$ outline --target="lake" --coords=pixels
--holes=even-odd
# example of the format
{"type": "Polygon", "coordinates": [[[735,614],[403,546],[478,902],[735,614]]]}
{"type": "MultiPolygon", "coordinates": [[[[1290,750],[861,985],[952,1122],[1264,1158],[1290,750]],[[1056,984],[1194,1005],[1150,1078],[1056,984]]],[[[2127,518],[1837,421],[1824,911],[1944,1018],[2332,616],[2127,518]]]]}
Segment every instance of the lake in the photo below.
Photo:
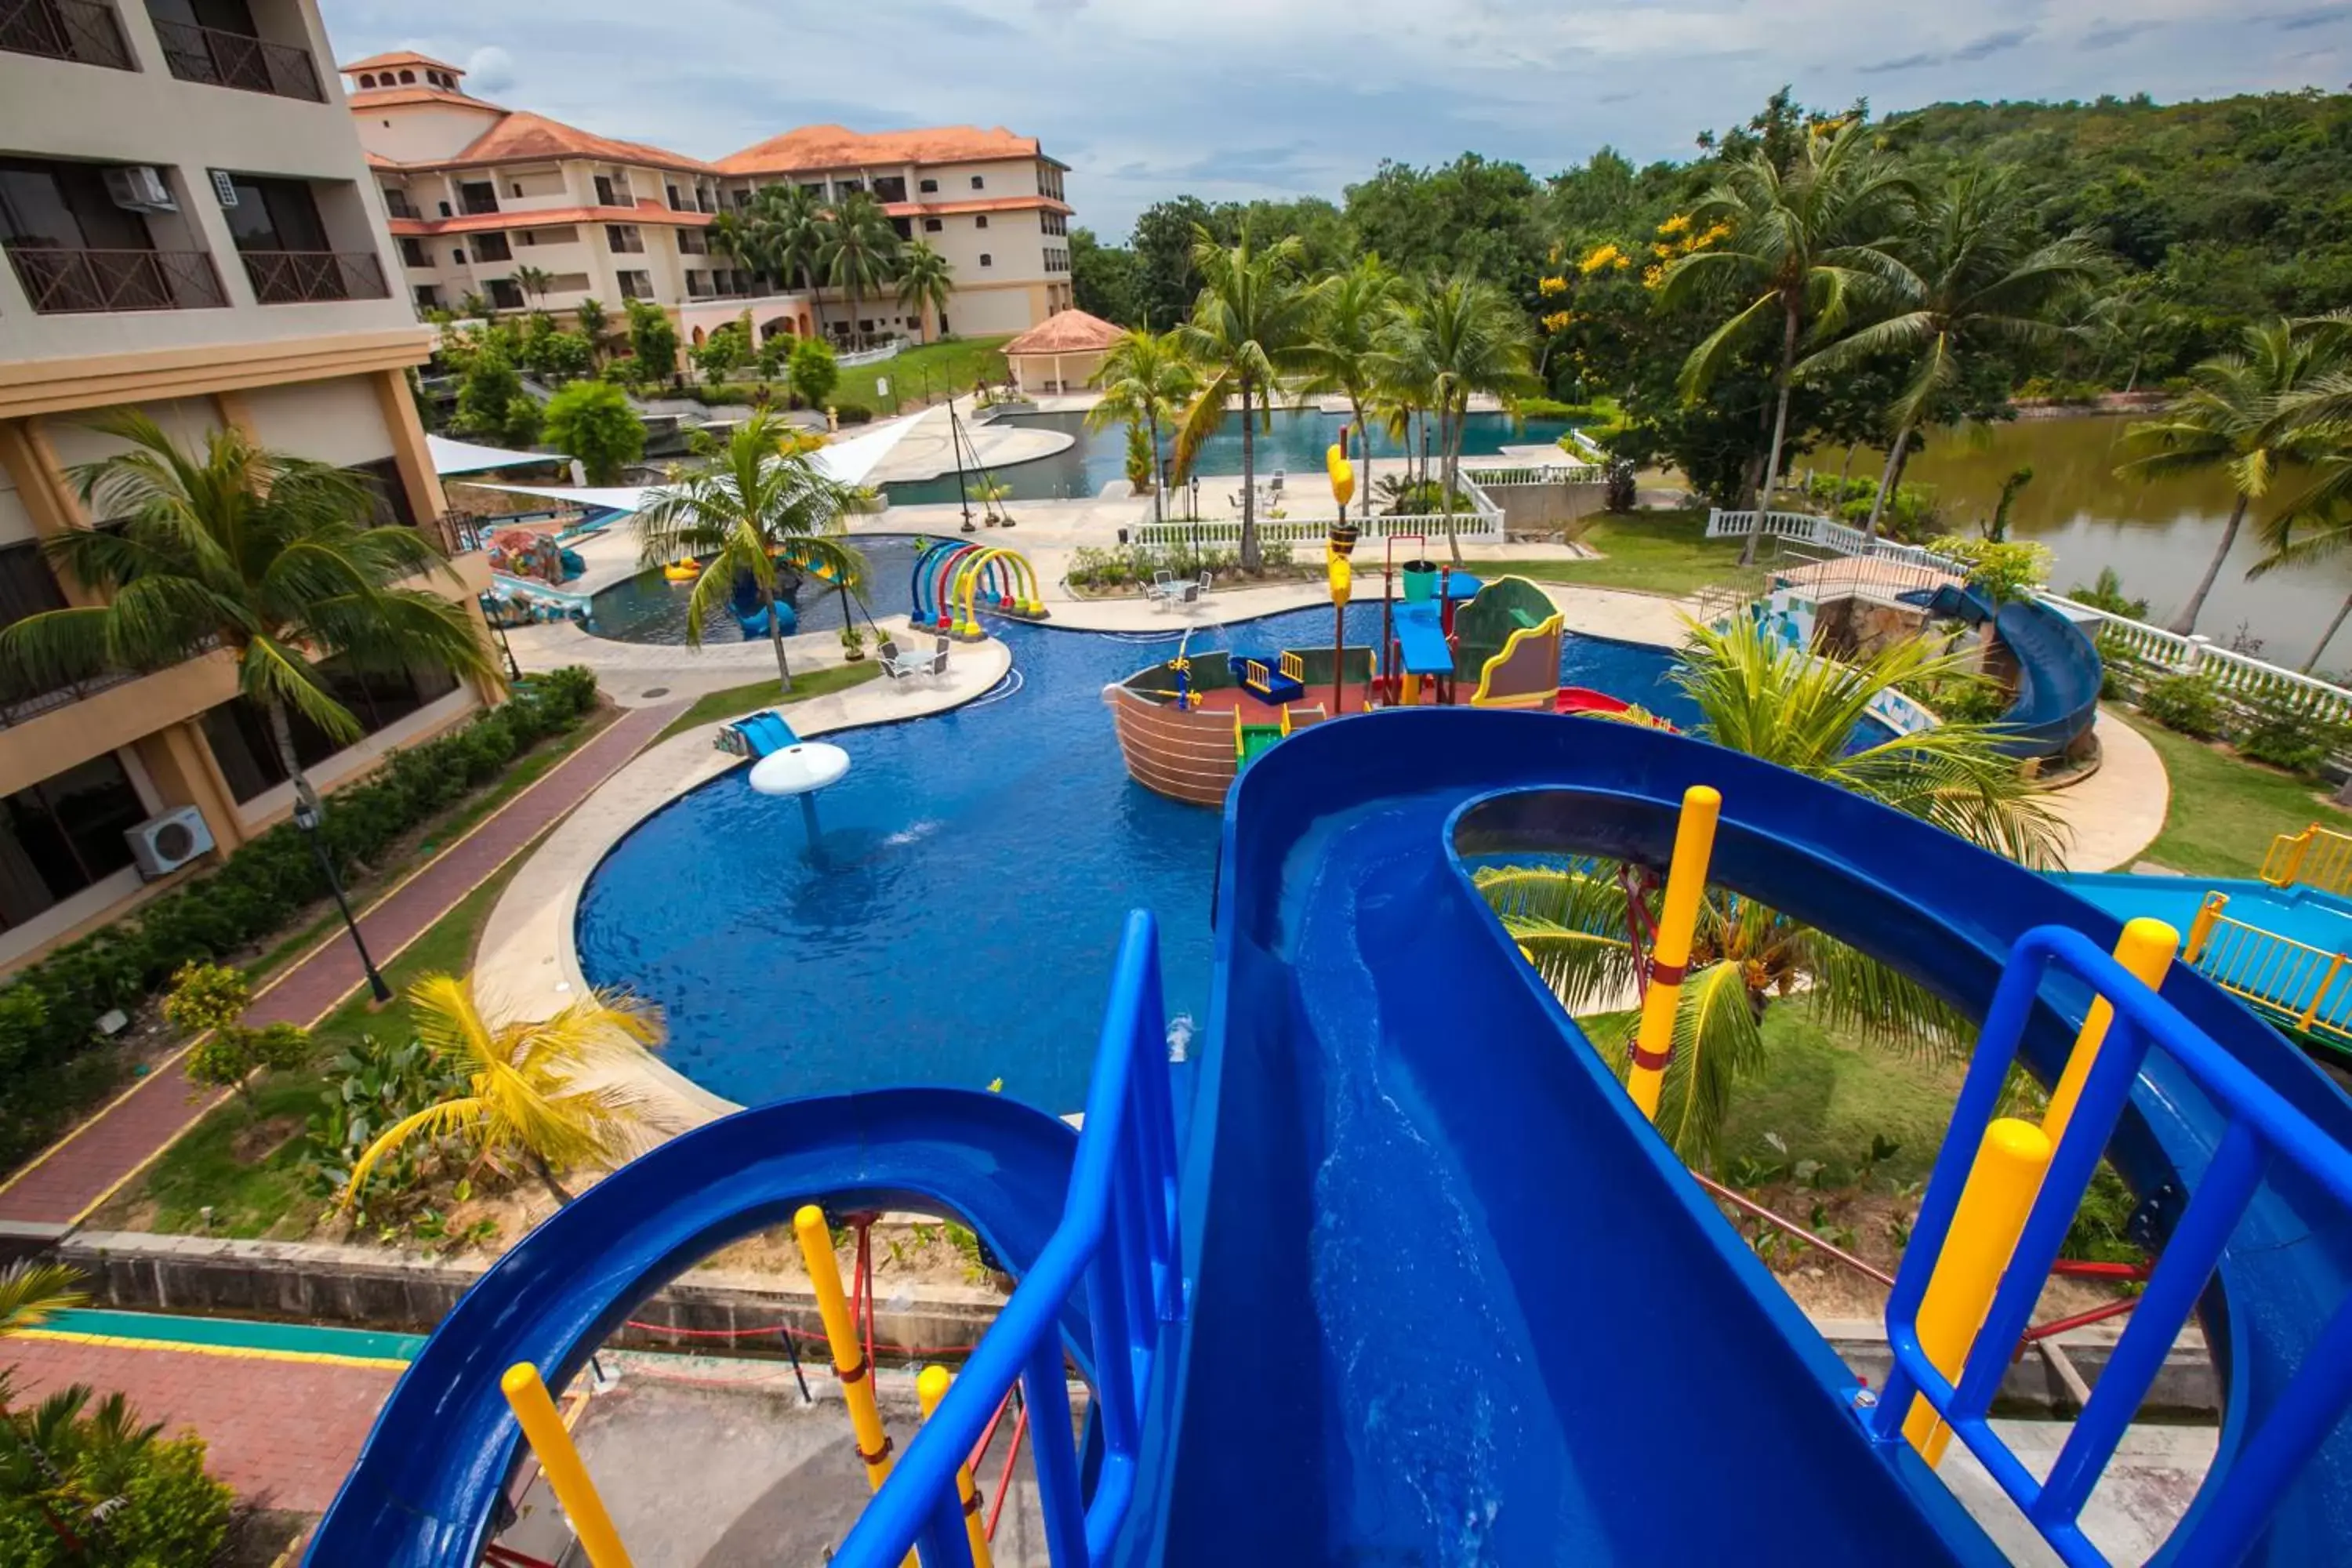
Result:
{"type": "MultiPolygon", "coordinates": [[[[2149,600],[2151,620],[2163,626],[2193,588],[2227,521],[2231,503],[2230,482],[2221,473],[2147,481],[2116,478],[2115,468],[2131,455],[2123,440],[2130,417],[2085,415],[1941,431],[1908,464],[1905,482],[1934,487],[1948,531],[1969,533],[1991,515],[2004,478],[2021,465],[2035,472],[2011,510],[2011,535],[2047,544],[2057,557],[2052,584],[2061,590],[2092,582],[2102,566],[2115,567],[2130,595],[2149,600]]],[[[2208,600],[2197,630],[2226,647],[2241,633],[2261,640],[2260,657],[2297,668],[2352,587],[2352,556],[2249,583],[2243,574],[2262,552],[2250,518],[2208,600]]],[[[2352,632],[2318,661],[2321,672],[2352,667],[2352,632]]],[[[1842,447],[1821,447],[1803,459],[1818,471],[1836,472],[1845,458],[1842,447]]],[[[1874,478],[1883,469],[1883,453],[1857,452],[1851,474],[1874,478]]]]}

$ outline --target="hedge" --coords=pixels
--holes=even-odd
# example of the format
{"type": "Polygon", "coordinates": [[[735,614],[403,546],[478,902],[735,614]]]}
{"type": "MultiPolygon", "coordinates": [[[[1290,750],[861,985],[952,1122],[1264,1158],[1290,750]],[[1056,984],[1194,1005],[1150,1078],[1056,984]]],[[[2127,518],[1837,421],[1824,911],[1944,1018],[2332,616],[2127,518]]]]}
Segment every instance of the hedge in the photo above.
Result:
{"type": "MultiPolygon", "coordinates": [[[[328,895],[314,854],[291,823],[280,823],[237,849],[222,867],[23,969],[0,993],[0,1172],[11,1168],[48,1142],[74,1115],[113,1085],[121,1068],[118,1053],[94,1049],[97,1019],[116,1007],[131,1012],[158,994],[184,963],[221,960],[285,929],[305,907],[328,895]]],[[[513,700],[455,731],[390,755],[366,781],[334,793],[324,815],[322,838],[339,871],[379,856],[391,843],[498,775],[515,756],[542,740],[572,729],[595,701],[593,671],[572,667],[519,686],[513,700]]]]}

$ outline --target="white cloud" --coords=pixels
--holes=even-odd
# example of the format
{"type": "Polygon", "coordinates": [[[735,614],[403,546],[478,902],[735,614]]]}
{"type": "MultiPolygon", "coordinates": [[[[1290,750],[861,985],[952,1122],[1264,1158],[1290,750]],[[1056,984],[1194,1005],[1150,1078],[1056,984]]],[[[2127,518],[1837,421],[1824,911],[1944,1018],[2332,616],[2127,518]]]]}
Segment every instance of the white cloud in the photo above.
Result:
{"type": "Polygon", "coordinates": [[[829,121],[874,129],[967,121],[1033,133],[1074,167],[1068,186],[1081,222],[1115,237],[1148,203],[1187,189],[1209,198],[1339,191],[1387,157],[1425,164],[1471,149],[1548,174],[1611,143],[1636,160],[1688,154],[1695,132],[1742,121],[1785,82],[1807,103],[1838,106],[1865,93],[1881,112],[1943,99],[2081,98],[2147,90],[2160,100],[2335,82],[2327,59],[2296,55],[2329,45],[2340,0],[2274,0],[2294,48],[2246,48],[2243,0],[1981,0],[1972,7],[1889,6],[1885,0],[863,0],[855,8],[777,7],[754,0],[573,0],[553,28],[542,12],[446,0],[321,0],[330,30],[343,58],[404,43],[469,64],[471,89],[605,132],[716,157],[796,124],[829,121]]]}

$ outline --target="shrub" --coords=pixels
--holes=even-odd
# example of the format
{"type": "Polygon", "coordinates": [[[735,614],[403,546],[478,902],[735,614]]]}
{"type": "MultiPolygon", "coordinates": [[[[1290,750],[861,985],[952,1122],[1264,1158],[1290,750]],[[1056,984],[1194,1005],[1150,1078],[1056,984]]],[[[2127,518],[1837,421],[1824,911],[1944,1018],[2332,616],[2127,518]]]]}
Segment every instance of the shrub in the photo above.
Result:
{"type": "Polygon", "coordinates": [[[2221,697],[2210,680],[2196,675],[2170,675],[2151,682],[2140,697],[2140,707],[2145,713],[2167,728],[2200,739],[2210,739],[2220,734],[2224,724],[2221,697]]]}
{"type": "Polygon", "coordinates": [[[553,395],[544,410],[544,440],[581,462],[589,485],[611,485],[619,479],[625,468],[643,457],[646,429],[620,388],[603,382],[583,380],[564,386],[553,395]]]}
{"type": "Polygon", "coordinates": [[[305,1065],[311,1052],[311,1038],[307,1029],[284,1022],[256,1028],[238,1024],[221,1025],[190,1051],[184,1064],[187,1076],[199,1084],[233,1089],[250,1105],[253,1101],[251,1079],[258,1072],[291,1069],[305,1065]]]}
{"type": "Polygon", "coordinates": [[[162,1439],[160,1424],[142,1426],[119,1393],[92,1405],[92,1390],[78,1384],[51,1395],[38,1405],[0,1413],[0,1559],[16,1568],[60,1568],[96,1562],[143,1568],[212,1563],[226,1542],[234,1500],[232,1489],[205,1474],[204,1442],[194,1436],[162,1439]],[[50,1520],[88,1521],[103,1507],[102,1551],[71,1550],[50,1520]],[[37,1431],[45,1466],[34,1463],[24,1444],[37,1431]]]}
{"type": "Polygon", "coordinates": [[[809,407],[822,406],[840,379],[836,357],[831,346],[820,338],[809,337],[797,342],[793,348],[787,363],[787,375],[794,395],[809,407]]]}
{"type": "MultiPolygon", "coordinates": [[[[297,829],[283,823],[242,846],[222,868],[27,966],[0,994],[0,1170],[13,1165],[53,1138],[65,1121],[112,1085],[124,1068],[119,1053],[90,1050],[98,1020],[107,1010],[137,1008],[190,963],[211,963],[281,930],[303,906],[327,894],[314,857],[297,829]]],[[[470,783],[497,771],[477,773],[468,758],[496,753],[499,759],[572,727],[594,702],[596,685],[592,670],[564,669],[518,685],[513,700],[462,730],[392,754],[371,777],[333,795],[321,829],[329,857],[341,868],[380,856],[394,840],[454,802],[470,783]]]]}
{"type": "Polygon", "coordinates": [[[876,417],[874,409],[865,405],[853,404],[838,407],[835,411],[835,416],[839,424],[845,426],[856,426],[871,422],[876,417]]]}
{"type": "Polygon", "coordinates": [[[2067,598],[2109,614],[2135,620],[2147,620],[2149,602],[2144,598],[2133,598],[2126,595],[2118,573],[2112,565],[2101,568],[2093,585],[2086,587],[2078,584],[2068,591],[2067,598]]]}
{"type": "Polygon", "coordinates": [[[2034,543],[1949,536],[1935,538],[1930,548],[1966,565],[1970,584],[1982,590],[1998,605],[2021,600],[2046,580],[2053,558],[2048,547],[2034,543]]]}
{"type": "MultiPolygon", "coordinates": [[[[464,1092],[465,1077],[415,1041],[384,1041],[364,1034],[357,1046],[329,1061],[320,1110],[308,1119],[306,1170],[320,1196],[341,1193],[359,1157],[387,1127],[422,1110],[464,1092]]],[[[363,1210],[381,1210],[415,1189],[438,1144],[420,1137],[403,1143],[377,1163],[360,1199],[363,1210]]]]}
{"type": "Polygon", "coordinates": [[[2268,707],[2257,711],[2250,724],[2234,739],[2235,749],[2242,755],[2319,783],[2332,756],[2352,751],[2352,726],[2326,722],[2268,707]]]}
{"type": "Polygon", "coordinates": [[[1609,463],[1604,476],[1604,508],[1608,512],[1622,514],[1633,512],[1639,503],[1635,464],[1619,458],[1609,463]]]}

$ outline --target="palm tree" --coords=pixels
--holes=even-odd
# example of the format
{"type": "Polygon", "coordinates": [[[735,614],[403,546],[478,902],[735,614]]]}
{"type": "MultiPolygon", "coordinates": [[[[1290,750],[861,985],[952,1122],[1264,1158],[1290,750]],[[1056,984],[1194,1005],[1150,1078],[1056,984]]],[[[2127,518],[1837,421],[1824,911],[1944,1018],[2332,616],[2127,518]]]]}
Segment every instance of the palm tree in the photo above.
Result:
{"type": "Polygon", "coordinates": [[[773,257],[770,246],[770,234],[748,211],[717,213],[704,234],[711,251],[724,256],[764,279],[773,272],[773,257]]]}
{"type": "MultiPolygon", "coordinates": [[[[2290,510],[2263,525],[2261,531],[2266,552],[2248,569],[2247,577],[2258,580],[2274,571],[2315,565],[2352,553],[2352,509],[2339,505],[2324,510],[2290,510]],[[2307,531],[2298,531],[2305,522],[2313,524],[2307,531]]],[[[2312,647],[2310,654],[2299,668],[2309,675],[2352,612],[2352,595],[2347,595],[2312,647]]]]}
{"type": "Polygon", "coordinates": [[[355,1161],[341,1203],[347,1209],[358,1202],[377,1163],[415,1137],[467,1136],[487,1162],[512,1161],[528,1166],[560,1205],[572,1200],[557,1173],[585,1163],[609,1165],[635,1153],[646,1140],[648,1099],[638,1080],[644,1059],[666,1037],[657,1009],[625,994],[599,991],[543,1020],[493,1023],[484,1017],[468,984],[447,974],[429,974],[410,988],[409,1000],[417,1038],[430,1053],[467,1072],[467,1092],[426,1108],[389,1126],[355,1161]]]}
{"type": "Polygon", "coordinates": [[[1902,352],[1915,356],[1912,374],[1889,412],[1895,434],[1864,531],[1874,536],[1904,468],[1914,432],[1985,352],[2047,346],[2066,335],[2056,316],[2070,298],[2083,292],[2105,270],[2102,254],[2084,230],[2044,242],[2033,210],[2013,168],[1956,170],[1922,205],[1916,225],[1897,248],[1883,280],[1897,302],[1895,313],[1818,351],[1795,367],[1798,378],[1847,370],[1882,354],[1902,352]]]}
{"type": "Polygon", "coordinates": [[[362,738],[362,724],[333,693],[322,667],[331,660],[359,670],[401,671],[424,664],[486,681],[495,667],[475,620],[453,600],[402,583],[432,573],[457,582],[457,574],[416,529],[366,521],[378,497],[347,471],[260,448],[234,427],[215,431],[201,452],[184,451],[148,416],[134,410],[110,415],[98,426],[131,449],[71,471],[89,512],[108,525],[75,528],[43,542],[49,562],[105,602],[36,613],[0,631],[0,661],[59,684],[110,671],[157,669],[219,647],[236,658],[240,693],[265,711],[281,760],[300,795],[311,791],[294,746],[294,713],[344,745],[362,738]]]}
{"type": "Polygon", "coordinates": [[[1852,295],[1897,268],[1885,247],[1911,196],[1907,181],[1871,152],[1864,127],[1858,119],[1833,132],[1811,132],[1801,153],[1785,173],[1760,148],[1729,168],[1724,182],[1694,205],[1693,226],[1729,225],[1731,232],[1720,247],[1691,251],[1667,268],[1661,281],[1660,308],[1673,308],[1706,291],[1738,304],[1738,309],[1689,353],[1680,374],[1685,400],[1696,403],[1757,327],[1777,324],[1780,342],[1773,423],[1755,515],[1740,563],[1752,565],[1780,469],[1800,344],[1809,329],[1817,342],[1828,342],[1843,327],[1852,295]]]}
{"type": "Polygon", "coordinates": [[[751,220],[761,236],[761,253],[781,284],[795,279],[819,312],[818,331],[822,332],[822,305],[817,300],[817,273],[828,223],[821,196],[793,184],[764,185],[754,193],[750,207],[751,220]]]}
{"type": "MultiPolygon", "coordinates": [[[[1931,680],[1963,671],[1973,654],[1940,655],[1921,640],[1892,645],[1852,664],[1819,658],[1788,646],[1742,618],[1723,633],[1695,626],[1675,681],[1701,709],[1704,738],[1857,793],[2032,867],[2055,861],[2062,829],[2013,760],[2000,752],[1998,726],[1951,723],[1849,751],[1872,700],[1890,683],[1931,680]]],[[[1831,1026],[1892,1047],[1958,1056],[1970,1047],[1970,1026],[1920,986],[1815,929],[1749,900],[1710,889],[1681,995],[1657,1125],[1686,1159],[1708,1159],[1737,1082],[1764,1057],[1760,1021],[1774,1001],[1801,994],[1831,1026]]],[[[1483,869],[1477,879],[1507,929],[1571,1012],[1618,1005],[1634,984],[1636,956],[1625,937],[1626,897],[1613,867],[1551,862],[1483,869]]]]}
{"type": "Polygon", "coordinates": [[[785,573],[777,556],[827,569],[837,582],[855,592],[864,581],[865,559],[839,540],[844,517],[859,509],[859,494],[824,475],[805,454],[784,455],[778,447],[792,427],[761,413],[736,428],[712,466],[677,480],[637,514],[636,524],[644,563],[650,566],[694,557],[704,563],[689,595],[686,618],[688,645],[699,647],[705,616],[730,603],[739,578],[754,584],[777,662],[782,690],[792,689],[780,618],[774,613],[785,573]]]}
{"type": "Polygon", "coordinates": [[[87,1300],[79,1272],[67,1266],[19,1260],[0,1270],[0,1338],[39,1327],[58,1313],[84,1304],[87,1300]]]}
{"type": "MultiPolygon", "coordinates": [[[[2332,340],[2282,321],[2244,328],[2242,352],[2221,354],[2199,363],[2190,373],[2190,386],[2159,419],[2134,424],[2126,434],[2145,453],[2121,466],[2117,473],[2160,476],[2224,469],[2231,479],[2235,498],[2225,529],[2200,580],[2169,626],[2176,634],[2190,634],[2251,509],[2267,496],[2281,468],[2326,450],[2329,426],[2324,418],[2281,417],[2282,410],[2323,382],[2333,366],[2332,340]]],[[[2281,511],[2306,510],[2315,498],[2307,495],[2281,511]]]]}
{"type": "Polygon", "coordinates": [[[881,205],[866,191],[852,191],[840,199],[824,230],[816,258],[827,283],[846,292],[852,342],[863,344],[866,335],[858,325],[862,298],[887,284],[893,276],[903,244],[881,205]]]}
{"type": "Polygon", "coordinates": [[[549,270],[527,264],[517,266],[511,276],[518,288],[532,300],[541,301],[551,289],[555,278],[549,270]]]}
{"type": "Polygon", "coordinates": [[[1388,347],[1375,362],[1395,382],[1412,390],[1436,416],[1441,456],[1441,508],[1453,563],[1464,562],[1453,513],[1468,405],[1476,394],[1507,397],[1539,390],[1531,367],[1532,339],[1524,313],[1496,287],[1464,271],[1422,290],[1391,326],[1388,347]]]}
{"type": "Polygon", "coordinates": [[[1239,549],[1241,569],[1255,573],[1263,565],[1255,522],[1255,442],[1259,418],[1268,417],[1281,375],[1303,367],[1302,351],[1320,306],[1320,290],[1297,278],[1304,245],[1294,234],[1260,251],[1245,237],[1229,248],[1196,224],[1191,258],[1202,281],[1191,319],[1172,331],[1177,349],[1201,373],[1202,384],[1176,429],[1173,472],[1181,483],[1207,438],[1223,426],[1229,402],[1238,396],[1242,418],[1243,511],[1239,549]]]}
{"type": "Polygon", "coordinates": [[[1192,365],[1183,359],[1174,334],[1156,334],[1144,328],[1128,329],[1107,353],[1095,381],[1102,389],[1101,400],[1087,414],[1087,428],[1098,431],[1117,422],[1144,426],[1150,445],[1155,521],[1163,519],[1161,487],[1157,481],[1160,469],[1160,434],[1162,424],[1173,421],[1198,383],[1192,365]]]}
{"type": "MultiPolygon", "coordinates": [[[[1402,298],[1402,280],[1375,256],[1367,256],[1333,279],[1322,300],[1322,310],[1300,357],[1308,375],[1304,390],[1344,395],[1349,403],[1352,427],[1363,440],[1369,458],[1370,413],[1382,396],[1383,350],[1402,298]]],[[[1371,488],[1369,461],[1360,482],[1359,517],[1369,520],[1371,488]]]]}
{"type": "Polygon", "coordinates": [[[896,290],[899,306],[911,310],[918,316],[919,331],[923,341],[928,341],[928,319],[934,314],[944,322],[948,306],[953,296],[952,269],[947,258],[925,241],[918,240],[902,248],[896,290]]]}
{"type": "Polygon", "coordinates": [[[600,366],[603,360],[604,339],[609,324],[607,314],[601,302],[592,296],[582,300],[574,309],[574,314],[579,331],[588,340],[593,359],[600,366]]]}

